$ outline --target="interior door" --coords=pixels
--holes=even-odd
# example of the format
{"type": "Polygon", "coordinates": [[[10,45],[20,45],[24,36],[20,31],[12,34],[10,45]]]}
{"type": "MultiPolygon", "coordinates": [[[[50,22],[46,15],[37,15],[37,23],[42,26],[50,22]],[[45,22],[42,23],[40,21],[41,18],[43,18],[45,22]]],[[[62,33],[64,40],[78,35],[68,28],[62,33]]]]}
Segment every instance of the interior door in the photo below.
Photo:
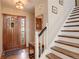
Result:
{"type": "MultiPolygon", "coordinates": [[[[22,48],[22,43],[21,45],[22,40],[21,27],[21,15],[20,17],[16,16],[4,15],[3,16],[3,49],[4,51],[9,50],[15,49],[18,48],[22,48]]],[[[23,44],[26,45],[26,40],[25,42],[26,37],[25,39],[25,34],[24,32],[24,37],[23,44]]],[[[24,25],[25,25],[25,24],[24,23],[24,25]]],[[[25,30],[25,27],[24,28],[25,30]]]]}

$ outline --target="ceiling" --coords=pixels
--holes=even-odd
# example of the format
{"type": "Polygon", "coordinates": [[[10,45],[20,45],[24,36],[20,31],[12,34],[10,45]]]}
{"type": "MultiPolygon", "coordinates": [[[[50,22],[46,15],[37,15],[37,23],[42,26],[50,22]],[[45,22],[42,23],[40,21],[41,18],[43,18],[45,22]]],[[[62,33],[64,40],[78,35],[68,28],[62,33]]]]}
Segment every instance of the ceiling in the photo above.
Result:
{"type": "Polygon", "coordinates": [[[29,11],[33,12],[34,10],[34,4],[35,0],[6,0],[2,0],[2,6],[4,6],[12,8],[16,8],[15,5],[16,7],[16,2],[18,1],[22,1],[22,2],[24,5],[24,9],[22,10],[29,11]]]}

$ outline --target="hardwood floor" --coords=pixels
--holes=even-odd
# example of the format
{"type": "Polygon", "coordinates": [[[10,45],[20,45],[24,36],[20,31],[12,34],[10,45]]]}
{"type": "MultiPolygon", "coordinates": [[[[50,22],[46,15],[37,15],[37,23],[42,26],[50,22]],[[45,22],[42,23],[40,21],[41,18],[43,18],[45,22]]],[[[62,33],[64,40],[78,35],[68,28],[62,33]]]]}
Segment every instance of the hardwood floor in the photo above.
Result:
{"type": "Polygon", "coordinates": [[[15,55],[7,56],[2,56],[2,58],[0,59],[35,59],[33,58],[29,58],[29,56],[28,49],[25,49],[21,50],[17,52],[16,53],[15,55]]]}

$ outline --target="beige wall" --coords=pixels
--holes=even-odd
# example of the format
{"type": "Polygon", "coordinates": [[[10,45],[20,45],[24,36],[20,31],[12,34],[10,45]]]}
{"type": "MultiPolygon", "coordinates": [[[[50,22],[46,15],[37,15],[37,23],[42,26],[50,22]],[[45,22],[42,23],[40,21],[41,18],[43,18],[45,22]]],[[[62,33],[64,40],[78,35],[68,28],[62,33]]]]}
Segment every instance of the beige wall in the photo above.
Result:
{"type": "Polygon", "coordinates": [[[29,26],[30,28],[29,33],[30,31],[29,37],[30,35],[30,42],[35,42],[35,14],[33,14],[31,15],[30,26],[29,26]]]}
{"type": "Polygon", "coordinates": [[[21,10],[11,8],[3,6],[2,7],[2,13],[5,14],[18,15],[22,16],[26,16],[26,40],[27,46],[28,48],[28,44],[30,40],[34,40],[34,36],[35,38],[34,33],[34,14],[32,13],[21,10]]]}
{"type": "Polygon", "coordinates": [[[2,49],[2,30],[3,26],[2,21],[3,23],[2,18],[1,10],[2,12],[1,7],[1,0],[0,1],[0,55],[1,57],[2,49]]]}

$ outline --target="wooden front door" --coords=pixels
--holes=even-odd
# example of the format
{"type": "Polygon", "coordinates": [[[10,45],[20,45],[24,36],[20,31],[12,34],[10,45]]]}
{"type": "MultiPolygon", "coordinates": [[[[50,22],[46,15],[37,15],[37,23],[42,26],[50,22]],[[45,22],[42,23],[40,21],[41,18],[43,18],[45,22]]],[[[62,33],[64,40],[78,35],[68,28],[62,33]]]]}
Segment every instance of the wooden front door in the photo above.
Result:
{"type": "MultiPolygon", "coordinates": [[[[21,35],[22,37],[21,32],[21,20],[17,17],[19,16],[13,16],[7,15],[3,15],[3,49],[4,51],[9,50],[16,49],[17,48],[21,48],[21,35]]],[[[24,39],[24,44],[26,44],[26,43],[24,39]]],[[[25,39],[25,37],[23,38],[25,39]]]]}

